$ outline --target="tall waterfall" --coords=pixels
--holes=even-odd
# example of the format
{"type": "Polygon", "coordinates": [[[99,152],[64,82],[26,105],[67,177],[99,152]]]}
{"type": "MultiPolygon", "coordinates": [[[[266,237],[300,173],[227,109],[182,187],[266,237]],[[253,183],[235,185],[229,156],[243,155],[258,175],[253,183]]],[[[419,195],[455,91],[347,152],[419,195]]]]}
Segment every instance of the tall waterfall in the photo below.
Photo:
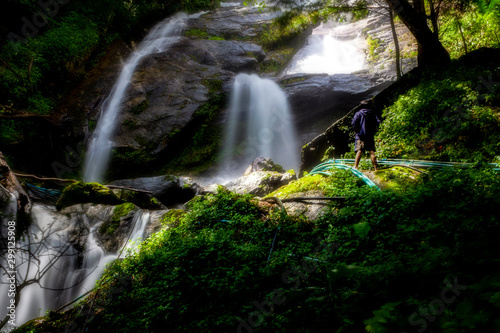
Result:
{"type": "MultiPolygon", "coordinates": [[[[107,207],[103,209],[90,221],[86,214],[73,214],[69,217],[55,211],[54,207],[34,204],[31,215],[33,220],[29,227],[22,236],[18,238],[15,251],[16,273],[16,281],[18,285],[26,282],[31,283],[19,290],[21,297],[15,313],[16,327],[36,317],[44,315],[46,310],[54,310],[64,305],[93,288],[105,269],[106,265],[117,258],[120,253],[107,253],[96,243],[96,231],[99,227],[102,220],[109,219],[113,212],[113,207],[107,207]],[[75,234],[83,231],[83,252],[76,251],[78,247],[74,241],[75,234]]],[[[150,212],[137,210],[131,223],[135,226],[128,239],[136,244],[127,243],[121,246],[131,250],[137,247],[137,243],[144,237],[146,227],[150,220],[150,212]]],[[[0,317],[4,318],[10,300],[7,296],[10,288],[10,283],[5,277],[2,269],[0,283],[0,317]]],[[[16,221],[8,209],[4,214],[3,220],[16,221]]],[[[0,260],[0,267],[7,267],[7,256],[1,255],[0,260]]],[[[14,208],[16,203],[14,198],[14,208]]]]}
{"type": "Polygon", "coordinates": [[[275,162],[287,169],[299,170],[299,146],[296,136],[289,105],[286,94],[282,91],[278,84],[269,79],[263,79],[256,75],[239,74],[235,79],[231,94],[229,117],[225,135],[222,170],[223,176],[238,176],[258,156],[270,157],[275,162]]]}
{"type": "Polygon", "coordinates": [[[113,145],[112,138],[118,116],[121,109],[122,103],[133,74],[137,66],[143,58],[151,54],[165,52],[179,37],[184,29],[186,14],[179,14],[171,18],[166,20],[155,26],[140,44],[135,52],[128,58],[116,82],[108,99],[104,102],[101,114],[89,145],[84,167],[84,180],[87,182],[102,182],[110,156],[113,145]]]}

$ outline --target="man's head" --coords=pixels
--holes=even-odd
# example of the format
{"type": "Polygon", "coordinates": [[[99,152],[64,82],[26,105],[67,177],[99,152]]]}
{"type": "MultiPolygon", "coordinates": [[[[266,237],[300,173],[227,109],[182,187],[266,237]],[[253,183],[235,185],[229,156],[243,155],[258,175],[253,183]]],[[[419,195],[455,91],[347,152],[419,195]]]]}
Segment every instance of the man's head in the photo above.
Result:
{"type": "Polygon", "coordinates": [[[364,108],[369,108],[371,103],[369,100],[362,100],[360,103],[360,105],[364,108]]]}

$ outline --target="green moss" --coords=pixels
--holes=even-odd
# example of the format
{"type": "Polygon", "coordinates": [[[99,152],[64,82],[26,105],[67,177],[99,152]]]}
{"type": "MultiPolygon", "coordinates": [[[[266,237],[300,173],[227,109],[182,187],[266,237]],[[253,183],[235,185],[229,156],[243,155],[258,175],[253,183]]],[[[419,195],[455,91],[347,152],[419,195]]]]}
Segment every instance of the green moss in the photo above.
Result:
{"type": "Polygon", "coordinates": [[[210,34],[206,31],[198,28],[194,28],[190,29],[185,32],[185,36],[190,37],[201,39],[216,40],[225,40],[225,38],[221,36],[215,36],[210,34]]]}
{"type": "Polygon", "coordinates": [[[305,79],[304,77],[301,77],[297,78],[293,78],[287,79],[281,82],[284,85],[290,84],[292,83],[304,81],[305,79]]]}
{"type": "Polygon", "coordinates": [[[272,197],[287,198],[296,193],[304,192],[314,190],[319,190],[324,192],[328,196],[336,196],[345,195],[356,189],[360,186],[359,178],[355,177],[349,170],[331,169],[332,176],[325,176],[318,174],[303,177],[297,180],[293,181],[286,185],[267,195],[267,197],[272,197]]]}
{"type": "Polygon", "coordinates": [[[57,202],[56,207],[58,210],[75,204],[84,203],[106,204],[113,205],[119,204],[121,200],[117,198],[115,194],[109,188],[97,183],[87,183],[79,181],[67,186],[63,191],[61,196],[57,202]]]}
{"type": "Polygon", "coordinates": [[[415,185],[420,177],[420,172],[407,168],[399,166],[395,166],[388,169],[382,169],[375,172],[375,180],[379,185],[382,189],[397,190],[401,190],[409,187],[407,186],[415,185]]]}
{"type": "Polygon", "coordinates": [[[129,203],[127,202],[116,206],[113,210],[113,212],[112,221],[116,223],[120,221],[120,218],[125,216],[132,210],[136,208],[136,207],[133,203],[129,203]]]}
{"type": "Polygon", "coordinates": [[[202,80],[202,84],[206,86],[209,90],[209,95],[212,95],[217,94],[221,92],[223,83],[222,79],[220,79],[218,75],[217,75],[212,78],[208,79],[204,79],[202,80]]]}
{"type": "Polygon", "coordinates": [[[119,190],[113,190],[121,200],[127,202],[132,203],[141,208],[146,209],[163,209],[164,207],[158,200],[147,193],[121,189],[119,190]]]}
{"type": "Polygon", "coordinates": [[[205,31],[198,28],[193,28],[191,29],[190,29],[185,32],[185,36],[190,37],[195,37],[200,38],[200,37],[204,38],[209,36],[209,34],[205,31]]]}
{"type": "Polygon", "coordinates": [[[205,170],[217,160],[223,133],[222,128],[218,125],[214,124],[215,120],[219,113],[226,105],[226,96],[222,94],[212,96],[207,103],[195,111],[192,122],[188,128],[184,128],[179,134],[172,138],[171,146],[176,148],[169,155],[169,163],[161,170],[165,173],[185,172],[187,170],[194,172],[200,172],[205,170]]]}
{"type": "Polygon", "coordinates": [[[148,108],[150,103],[148,98],[142,102],[138,105],[132,109],[131,110],[130,112],[135,115],[139,114],[143,112],[148,108]]]}
{"type": "Polygon", "coordinates": [[[102,223],[99,229],[99,233],[104,234],[111,236],[113,235],[120,225],[121,218],[126,216],[133,210],[137,208],[133,203],[126,202],[122,204],[115,206],[113,210],[113,214],[111,219],[102,223]]]}
{"type": "Polygon", "coordinates": [[[136,121],[132,120],[128,120],[124,122],[124,125],[130,129],[132,130],[137,128],[139,127],[136,121]]]}

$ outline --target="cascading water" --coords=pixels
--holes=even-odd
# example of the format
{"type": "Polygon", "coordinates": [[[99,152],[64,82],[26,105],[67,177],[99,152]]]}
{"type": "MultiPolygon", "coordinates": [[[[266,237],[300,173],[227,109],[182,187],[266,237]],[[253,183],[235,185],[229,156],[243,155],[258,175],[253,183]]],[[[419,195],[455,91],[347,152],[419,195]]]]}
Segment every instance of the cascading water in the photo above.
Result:
{"type": "Polygon", "coordinates": [[[307,41],[307,45],[298,51],[295,55],[287,68],[283,74],[290,74],[305,73],[318,74],[325,73],[330,75],[337,74],[348,74],[363,69],[366,63],[363,48],[364,41],[357,34],[348,38],[337,39],[337,29],[341,29],[343,25],[337,25],[331,28],[327,26],[322,25],[315,29],[307,41]]]}
{"type": "Polygon", "coordinates": [[[229,117],[225,135],[223,157],[222,174],[227,177],[238,176],[258,156],[270,157],[275,162],[287,169],[299,170],[299,146],[296,136],[289,105],[286,94],[282,91],[278,84],[269,79],[263,79],[256,75],[238,74],[235,79],[231,94],[229,117]]]}
{"type": "MultiPolygon", "coordinates": [[[[54,310],[92,289],[102,274],[106,265],[117,258],[120,253],[107,253],[97,244],[95,231],[100,225],[99,221],[104,219],[112,213],[112,207],[105,208],[92,225],[86,215],[68,217],[56,212],[54,208],[36,204],[32,210],[32,217],[33,221],[27,231],[18,239],[15,256],[16,262],[16,277],[18,285],[27,281],[31,281],[29,286],[25,286],[19,291],[21,296],[16,312],[16,324],[19,325],[31,319],[44,314],[46,310],[54,310]],[[74,236],[77,231],[74,225],[79,225],[79,230],[88,230],[88,236],[85,243],[83,253],[78,253],[74,244],[74,236]]],[[[132,220],[133,229],[128,238],[131,242],[126,242],[125,249],[133,251],[144,236],[146,227],[150,220],[150,212],[138,210],[132,220]]],[[[5,316],[9,298],[1,296],[0,301],[0,319],[5,316]]],[[[9,284],[2,275],[0,286],[0,295],[8,295],[9,284]]],[[[4,211],[4,219],[11,221],[16,220],[9,211],[4,211]]],[[[6,267],[5,259],[4,255],[0,259],[2,267],[6,267]]],[[[14,198],[14,207],[16,203],[14,198]]]]}
{"type": "Polygon", "coordinates": [[[137,66],[143,58],[151,54],[164,52],[177,40],[183,31],[187,14],[179,14],[171,18],[166,20],[155,26],[152,30],[140,44],[137,49],[129,58],[125,64],[119,77],[114,86],[110,95],[103,105],[103,109],[92,138],[89,145],[84,168],[84,180],[87,182],[102,182],[103,178],[110,156],[113,144],[112,137],[118,115],[121,109],[122,103],[133,74],[137,66]]]}

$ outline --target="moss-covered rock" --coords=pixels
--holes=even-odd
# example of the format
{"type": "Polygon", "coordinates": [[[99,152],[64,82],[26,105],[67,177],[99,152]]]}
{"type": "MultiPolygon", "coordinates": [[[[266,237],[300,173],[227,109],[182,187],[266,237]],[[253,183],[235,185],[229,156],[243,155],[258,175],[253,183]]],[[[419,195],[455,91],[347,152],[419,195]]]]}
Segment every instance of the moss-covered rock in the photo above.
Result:
{"type": "Polygon", "coordinates": [[[421,174],[421,172],[408,168],[400,166],[396,166],[386,169],[382,169],[374,172],[373,180],[377,185],[383,189],[394,190],[400,190],[411,185],[416,183],[421,174]]]}
{"type": "Polygon", "coordinates": [[[103,222],[99,229],[99,233],[109,235],[107,236],[112,236],[120,225],[121,218],[126,216],[133,210],[137,208],[133,203],[127,202],[122,204],[121,204],[114,207],[113,212],[111,219],[103,222]]]}
{"type": "Polygon", "coordinates": [[[157,210],[166,208],[158,199],[151,195],[147,193],[134,191],[123,189],[112,189],[116,196],[121,200],[125,202],[129,202],[134,204],[141,208],[146,209],[157,210]]]}
{"type": "Polygon", "coordinates": [[[98,183],[87,183],[79,181],[67,186],[63,191],[61,196],[57,202],[56,207],[58,210],[75,204],[84,203],[106,204],[113,205],[120,204],[122,201],[108,188],[98,183]]]}

